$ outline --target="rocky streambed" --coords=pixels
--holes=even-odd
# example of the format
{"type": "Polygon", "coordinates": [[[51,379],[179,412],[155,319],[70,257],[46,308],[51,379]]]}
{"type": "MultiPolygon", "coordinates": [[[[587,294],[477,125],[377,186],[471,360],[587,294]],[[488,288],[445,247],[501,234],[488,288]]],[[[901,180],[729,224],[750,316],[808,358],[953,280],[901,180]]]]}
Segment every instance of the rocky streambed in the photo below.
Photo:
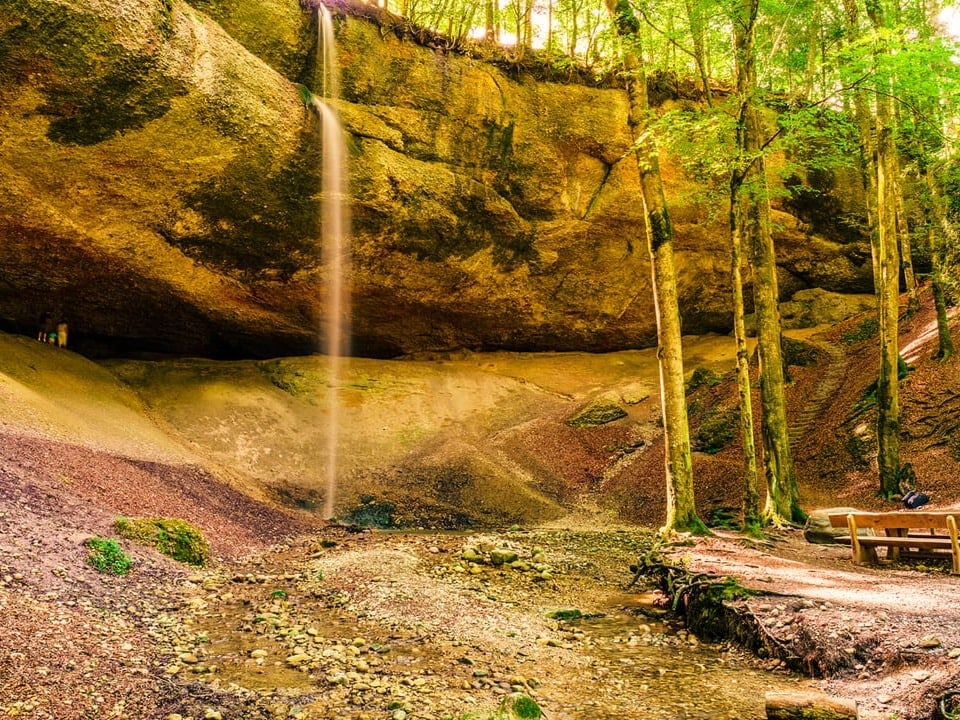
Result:
{"type": "Polygon", "coordinates": [[[181,585],[181,610],[155,618],[156,633],[166,661],[161,672],[195,697],[210,696],[199,717],[227,716],[241,699],[248,717],[391,719],[489,718],[505,698],[520,693],[535,700],[548,718],[590,719],[621,718],[762,718],[764,691],[804,687],[806,682],[729,644],[703,644],[664,609],[663,595],[640,587],[624,590],[631,577],[628,568],[646,539],[634,532],[515,531],[501,534],[355,533],[339,529],[303,542],[278,546],[256,557],[189,576],[181,585]]]}

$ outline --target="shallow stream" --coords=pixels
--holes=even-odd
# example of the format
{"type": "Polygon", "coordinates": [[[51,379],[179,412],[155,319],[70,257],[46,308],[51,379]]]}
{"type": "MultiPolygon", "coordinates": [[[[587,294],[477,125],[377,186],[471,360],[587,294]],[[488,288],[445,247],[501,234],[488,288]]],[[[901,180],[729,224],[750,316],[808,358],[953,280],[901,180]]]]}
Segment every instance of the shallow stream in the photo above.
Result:
{"type": "Polygon", "coordinates": [[[553,546],[545,544],[547,556],[560,557],[561,550],[589,561],[569,563],[550,587],[514,572],[486,568],[472,575],[457,572],[463,537],[397,536],[374,539],[367,548],[319,552],[257,565],[255,573],[206,577],[192,605],[194,612],[178,650],[180,677],[254,690],[276,717],[366,720],[488,720],[504,695],[521,691],[537,699],[549,720],[763,720],[765,691],[800,690],[806,682],[782,671],[765,669],[759,661],[739,648],[700,642],[656,605],[657,596],[648,592],[625,592],[610,585],[596,560],[614,547],[629,548],[622,536],[590,536],[590,547],[570,548],[570,534],[553,546]],[[556,618],[545,607],[584,607],[556,618]],[[597,537],[604,537],[604,553],[597,552],[597,537]]]}
{"type": "Polygon", "coordinates": [[[764,695],[766,691],[787,691],[800,689],[807,681],[782,672],[762,669],[754,658],[738,648],[699,643],[695,637],[665,622],[638,617],[637,610],[645,609],[643,595],[624,595],[605,617],[583,619],[570,623],[585,634],[584,653],[595,659],[592,674],[579,680],[584,690],[584,701],[565,708],[566,714],[550,715],[580,720],[612,720],[626,718],[641,720],[713,720],[724,719],[761,720],[765,718],[764,695]]]}

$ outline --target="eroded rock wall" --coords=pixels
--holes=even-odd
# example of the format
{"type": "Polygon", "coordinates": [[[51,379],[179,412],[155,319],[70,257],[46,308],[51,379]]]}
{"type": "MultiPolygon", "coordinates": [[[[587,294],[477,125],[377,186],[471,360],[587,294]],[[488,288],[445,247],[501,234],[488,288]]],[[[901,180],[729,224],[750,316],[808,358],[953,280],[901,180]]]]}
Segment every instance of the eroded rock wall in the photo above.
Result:
{"type": "MultiPolygon", "coordinates": [[[[220,0],[8,0],[0,8],[0,258],[0,323],[30,333],[39,313],[48,308],[70,320],[79,349],[94,355],[139,351],[214,356],[277,356],[313,352],[325,314],[320,209],[320,143],[316,115],[305,107],[299,82],[314,88],[316,29],[313,13],[295,2],[220,0]]],[[[453,349],[610,350],[650,345],[655,334],[640,198],[622,91],[517,79],[482,61],[428,49],[339,10],[335,19],[344,97],[338,106],[346,131],[350,169],[349,204],[353,223],[351,319],[356,353],[379,356],[453,349]]],[[[663,158],[676,229],[684,332],[728,329],[726,222],[688,198],[696,196],[674,162],[663,158]]],[[[859,236],[828,237],[808,202],[809,219],[780,212],[778,236],[784,296],[810,286],[850,292],[870,289],[869,257],[859,236]]],[[[856,200],[837,194],[845,212],[856,212],[856,200]]]]}

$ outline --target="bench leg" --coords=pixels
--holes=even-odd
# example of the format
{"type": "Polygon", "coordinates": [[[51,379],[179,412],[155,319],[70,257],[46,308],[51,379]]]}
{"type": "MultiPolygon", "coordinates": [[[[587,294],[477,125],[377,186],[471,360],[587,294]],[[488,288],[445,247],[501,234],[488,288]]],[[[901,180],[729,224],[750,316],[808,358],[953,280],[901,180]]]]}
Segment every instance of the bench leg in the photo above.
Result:
{"type": "Polygon", "coordinates": [[[879,561],[875,548],[862,546],[859,542],[855,517],[851,514],[847,515],[848,530],[851,538],[851,545],[853,560],[856,564],[877,564],[879,561]]]}
{"type": "MultiPolygon", "coordinates": [[[[900,557],[900,546],[887,546],[887,558],[895,562],[899,561],[900,557]]],[[[890,528],[885,531],[888,537],[906,537],[909,533],[908,529],[890,528]]]]}
{"type": "Polygon", "coordinates": [[[960,544],[958,544],[958,530],[955,517],[951,515],[947,517],[947,525],[951,541],[952,563],[952,574],[960,574],[960,544]]]}

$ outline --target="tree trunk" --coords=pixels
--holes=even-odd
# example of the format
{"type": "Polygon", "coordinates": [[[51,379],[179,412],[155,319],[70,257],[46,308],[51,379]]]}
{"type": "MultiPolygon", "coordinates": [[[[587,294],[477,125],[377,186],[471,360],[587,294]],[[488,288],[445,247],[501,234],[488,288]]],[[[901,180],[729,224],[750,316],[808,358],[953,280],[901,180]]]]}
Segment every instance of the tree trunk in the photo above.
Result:
{"type": "Polygon", "coordinates": [[[523,46],[526,51],[532,48],[533,26],[532,22],[533,0],[524,0],[523,21],[523,46]]]}
{"type": "MultiPolygon", "coordinates": [[[[880,494],[891,499],[899,494],[900,455],[899,450],[899,349],[898,342],[899,286],[899,256],[896,228],[896,197],[894,185],[896,178],[896,151],[893,135],[892,121],[893,117],[890,93],[883,89],[875,94],[876,114],[877,231],[875,235],[878,284],[876,288],[879,318],[880,366],[877,390],[877,427],[880,494]]],[[[881,31],[884,26],[883,11],[878,0],[870,0],[867,4],[867,11],[875,28],[881,31]]]]}
{"type": "Polygon", "coordinates": [[[820,47],[820,30],[822,26],[820,5],[814,2],[812,10],[812,16],[808,20],[807,55],[805,63],[804,78],[800,95],[804,101],[809,101],[812,95],[816,77],[817,63],[820,47]]]}
{"type": "Polygon", "coordinates": [[[494,0],[486,0],[485,7],[485,38],[487,41],[494,42],[497,40],[497,35],[495,19],[495,9],[494,0]]]}
{"type": "Polygon", "coordinates": [[[708,69],[706,59],[704,23],[704,13],[699,3],[694,0],[685,0],[685,6],[688,18],[693,48],[693,57],[699,74],[705,101],[708,107],[713,107],[713,102],[708,69]]]}
{"type": "MultiPolygon", "coordinates": [[[[876,233],[877,201],[874,143],[872,121],[863,89],[858,88],[853,91],[853,114],[859,137],[860,143],[857,162],[866,199],[867,213],[867,224],[871,239],[872,265],[875,291],[879,285],[878,272],[878,259],[876,255],[876,242],[874,237],[876,233]]],[[[847,39],[850,44],[856,43],[860,35],[858,0],[843,0],[845,12],[845,24],[847,39]]]]}
{"type": "Polygon", "coordinates": [[[553,22],[554,0],[548,0],[547,5],[547,31],[546,48],[548,56],[552,57],[553,53],[553,22]]]}
{"type": "Polygon", "coordinates": [[[954,347],[950,329],[945,295],[942,283],[938,277],[934,277],[932,283],[932,289],[936,313],[939,339],[938,350],[934,357],[945,363],[954,355],[954,347]]]}
{"type": "Polygon", "coordinates": [[[765,514],[772,522],[800,520],[799,495],[790,447],[786,413],[778,285],[775,254],[770,226],[770,213],[764,162],[761,146],[761,126],[755,98],[757,92],[754,39],[759,0],[742,0],[733,19],[738,94],[740,99],[740,112],[737,132],[740,163],[738,170],[742,181],[739,193],[744,204],[742,211],[738,213],[741,235],[749,245],[753,276],[754,300],[758,331],[760,370],[761,419],[767,494],[765,514]]]}
{"type": "Polygon", "coordinates": [[[626,0],[605,0],[624,47],[624,61],[629,107],[628,123],[633,137],[637,139],[636,156],[639,172],[648,246],[651,258],[652,288],[658,332],[658,352],[664,432],[667,508],[663,534],[677,531],[707,532],[697,514],[695,507],[691,453],[684,382],[680,322],[673,252],[673,233],[659,170],[657,148],[648,129],[649,115],[646,80],[639,43],[639,24],[626,0]]]}
{"type": "Polygon", "coordinates": [[[895,199],[897,237],[899,242],[899,251],[901,263],[901,268],[908,297],[908,312],[912,314],[918,311],[920,307],[919,292],[918,284],[912,259],[912,247],[910,234],[902,189],[899,152],[895,152],[895,157],[892,169],[894,173],[893,182],[893,191],[895,199]]]}
{"type": "Polygon", "coordinates": [[[738,390],[743,460],[744,487],[743,514],[743,530],[749,534],[759,533],[762,521],[760,512],[757,467],[752,408],[752,395],[749,365],[749,354],[744,323],[744,304],[741,267],[742,261],[742,202],[739,196],[741,177],[735,172],[731,180],[730,203],[731,247],[731,281],[733,293],[733,320],[736,345],[737,369],[736,373],[738,390]]]}
{"type": "MultiPolygon", "coordinates": [[[[925,166],[921,171],[924,177],[926,188],[924,210],[927,227],[927,241],[932,264],[931,283],[937,319],[938,335],[938,351],[935,356],[942,362],[949,360],[955,351],[948,319],[946,301],[942,281],[944,270],[943,251],[936,232],[936,222],[940,215],[940,206],[937,192],[932,177],[925,166]]],[[[949,224],[944,217],[940,225],[947,228],[949,224]]]]}

